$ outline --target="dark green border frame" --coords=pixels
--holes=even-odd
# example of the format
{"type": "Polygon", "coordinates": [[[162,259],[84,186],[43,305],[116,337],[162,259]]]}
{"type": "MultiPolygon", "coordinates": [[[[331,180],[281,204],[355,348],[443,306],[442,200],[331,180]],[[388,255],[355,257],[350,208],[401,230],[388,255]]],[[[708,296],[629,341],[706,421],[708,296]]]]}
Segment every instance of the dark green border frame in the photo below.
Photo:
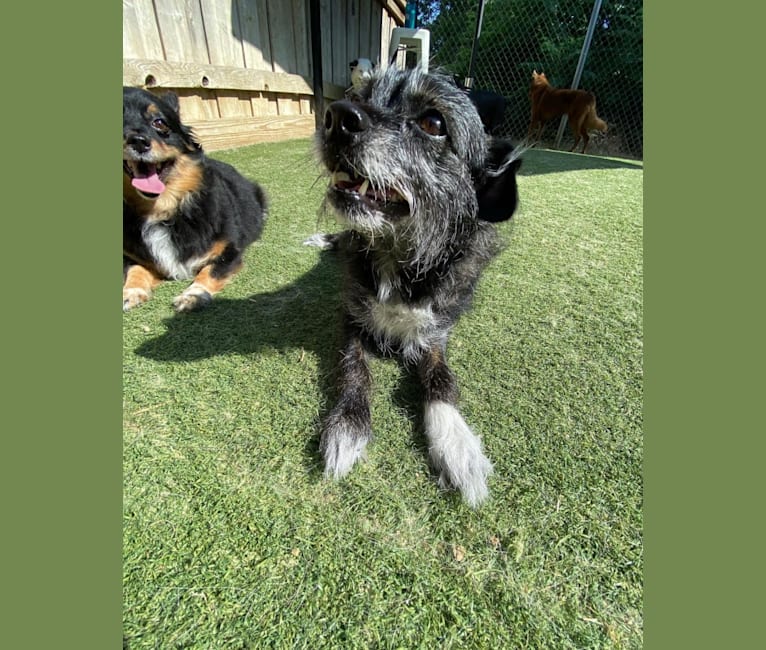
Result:
{"type": "Polygon", "coordinates": [[[693,3],[645,2],[645,168],[644,234],[645,288],[645,648],[746,648],[758,646],[762,596],[761,541],[763,453],[758,448],[763,424],[753,411],[764,401],[758,351],[764,330],[758,311],[763,302],[763,198],[763,151],[759,112],[751,113],[762,59],[763,19],[740,3],[708,7],[693,3]]]}
{"type": "MultiPolygon", "coordinates": [[[[6,624],[2,639],[7,647],[118,648],[121,631],[121,315],[116,299],[119,271],[114,253],[122,237],[115,214],[118,176],[105,164],[114,154],[121,82],[121,8],[116,2],[58,5],[10,5],[4,9],[3,145],[14,169],[4,193],[4,375],[6,379],[3,458],[6,624]]],[[[752,647],[759,617],[761,563],[757,558],[762,453],[751,444],[761,436],[752,405],[761,403],[756,342],[762,337],[758,308],[763,295],[761,207],[762,148],[749,134],[758,133],[760,110],[736,109],[759,80],[762,18],[728,6],[707,11],[696,3],[649,2],[645,9],[645,538],[646,542],[645,647],[752,647]]]]}
{"type": "Polygon", "coordinates": [[[5,380],[3,407],[3,571],[4,613],[3,646],[18,648],[46,647],[119,648],[121,633],[121,513],[122,503],[121,314],[116,297],[121,275],[116,253],[120,245],[118,176],[107,162],[114,159],[121,98],[121,5],[114,3],[70,3],[14,4],[4,8],[2,130],[5,165],[3,189],[3,373],[5,380]]]}

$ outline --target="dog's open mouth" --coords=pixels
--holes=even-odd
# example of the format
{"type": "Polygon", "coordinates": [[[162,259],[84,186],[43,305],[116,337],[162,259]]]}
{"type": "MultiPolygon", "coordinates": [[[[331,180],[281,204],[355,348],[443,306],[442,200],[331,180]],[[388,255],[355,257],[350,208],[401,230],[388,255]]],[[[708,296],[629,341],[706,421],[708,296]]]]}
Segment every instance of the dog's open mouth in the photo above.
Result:
{"type": "Polygon", "coordinates": [[[174,164],[173,160],[164,161],[159,163],[153,163],[141,161],[129,160],[123,160],[124,169],[131,178],[131,184],[142,195],[147,198],[157,198],[166,188],[165,182],[170,170],[174,164]]]}
{"type": "Polygon", "coordinates": [[[346,199],[356,202],[362,202],[367,206],[379,210],[393,209],[398,210],[407,209],[407,201],[394,187],[374,187],[369,179],[351,172],[336,170],[331,176],[331,187],[346,199]]]}

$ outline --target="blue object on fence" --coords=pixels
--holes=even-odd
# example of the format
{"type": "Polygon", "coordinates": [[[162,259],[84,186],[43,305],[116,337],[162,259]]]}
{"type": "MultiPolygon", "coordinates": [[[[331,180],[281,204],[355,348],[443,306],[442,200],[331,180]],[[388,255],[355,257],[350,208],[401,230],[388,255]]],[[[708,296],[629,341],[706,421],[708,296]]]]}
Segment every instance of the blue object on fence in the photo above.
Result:
{"type": "Polygon", "coordinates": [[[406,5],[405,14],[405,27],[407,28],[414,29],[416,21],[416,13],[417,3],[414,1],[408,1],[406,5]]]}

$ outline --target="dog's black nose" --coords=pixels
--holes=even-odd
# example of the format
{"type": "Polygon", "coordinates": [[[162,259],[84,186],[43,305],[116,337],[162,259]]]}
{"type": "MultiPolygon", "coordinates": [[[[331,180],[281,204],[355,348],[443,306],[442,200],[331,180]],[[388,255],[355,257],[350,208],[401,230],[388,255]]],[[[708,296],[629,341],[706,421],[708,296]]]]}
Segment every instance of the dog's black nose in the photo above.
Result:
{"type": "Polygon", "coordinates": [[[331,103],[325,112],[324,125],[328,136],[341,137],[345,137],[362,132],[369,128],[371,124],[369,116],[358,106],[346,100],[341,100],[331,103]]]}
{"type": "Polygon", "coordinates": [[[136,152],[140,153],[144,153],[150,150],[151,146],[151,140],[145,136],[138,134],[131,134],[126,140],[127,144],[131,146],[136,152]]]}

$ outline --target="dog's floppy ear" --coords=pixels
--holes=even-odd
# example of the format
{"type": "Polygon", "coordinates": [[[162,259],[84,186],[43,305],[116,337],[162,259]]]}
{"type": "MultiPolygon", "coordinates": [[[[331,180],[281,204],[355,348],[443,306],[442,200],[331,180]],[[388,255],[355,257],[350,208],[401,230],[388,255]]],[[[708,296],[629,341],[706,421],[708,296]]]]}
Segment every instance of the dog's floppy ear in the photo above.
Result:
{"type": "Polygon", "coordinates": [[[166,91],[160,96],[163,101],[177,113],[179,113],[179,101],[178,97],[176,93],[172,91],[166,91]]]}
{"type": "Polygon", "coordinates": [[[186,125],[181,121],[179,99],[177,94],[172,91],[165,91],[159,96],[165,105],[174,111],[175,116],[165,115],[167,119],[175,123],[173,128],[181,132],[187,140],[190,150],[195,151],[202,151],[202,146],[192,128],[186,125]]]}
{"type": "Polygon", "coordinates": [[[518,198],[516,175],[521,165],[520,153],[509,140],[491,140],[484,170],[476,186],[476,191],[478,202],[478,218],[490,222],[500,222],[510,219],[516,209],[518,198]]]}

